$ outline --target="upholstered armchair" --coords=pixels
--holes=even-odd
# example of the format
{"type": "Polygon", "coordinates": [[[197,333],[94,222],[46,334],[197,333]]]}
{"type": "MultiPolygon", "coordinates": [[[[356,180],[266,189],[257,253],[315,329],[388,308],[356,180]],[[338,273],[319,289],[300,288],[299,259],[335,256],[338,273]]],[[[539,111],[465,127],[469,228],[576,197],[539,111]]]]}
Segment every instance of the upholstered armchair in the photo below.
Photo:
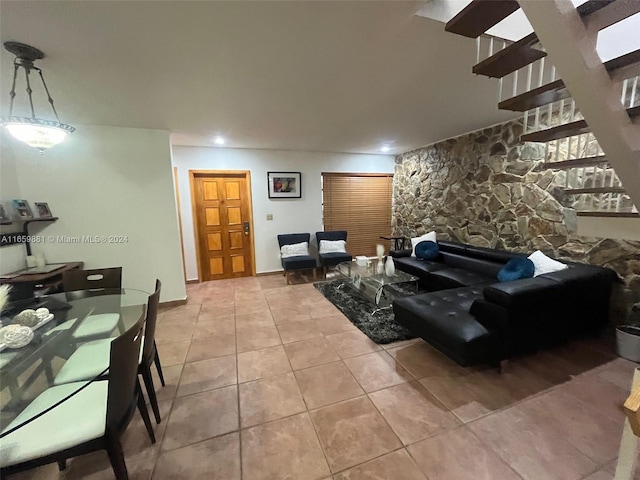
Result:
{"type": "Polygon", "coordinates": [[[353,257],[346,250],[347,231],[325,231],[321,232],[316,232],[316,239],[318,243],[319,258],[325,277],[327,271],[327,267],[332,267],[342,262],[351,261],[353,257]],[[327,242],[323,246],[323,241],[327,242]],[[337,242],[345,242],[341,244],[337,242]]]}
{"type": "Polygon", "coordinates": [[[281,262],[288,285],[290,281],[289,273],[296,270],[312,269],[314,281],[316,278],[316,259],[309,255],[309,250],[310,233],[297,233],[293,234],[282,234],[277,236],[280,248],[281,262]],[[301,244],[306,243],[306,248],[301,244]]]}

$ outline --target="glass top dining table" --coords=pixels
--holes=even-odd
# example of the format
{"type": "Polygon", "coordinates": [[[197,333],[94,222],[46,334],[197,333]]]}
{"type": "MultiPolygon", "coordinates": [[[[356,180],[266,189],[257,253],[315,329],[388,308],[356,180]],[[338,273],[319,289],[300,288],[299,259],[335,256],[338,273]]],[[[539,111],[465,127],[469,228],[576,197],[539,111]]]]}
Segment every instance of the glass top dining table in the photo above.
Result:
{"type": "MultiPolygon", "coordinates": [[[[11,324],[15,315],[26,309],[47,308],[54,318],[35,330],[32,340],[25,346],[18,348],[4,347],[0,352],[0,439],[28,423],[42,412],[38,412],[26,417],[22,415],[18,422],[14,421],[38,395],[54,385],[56,376],[70,357],[79,347],[87,342],[117,337],[125,332],[146,314],[146,307],[150,293],[130,288],[95,291],[80,291],[55,294],[9,303],[0,316],[3,326],[11,324]],[[112,330],[94,327],[103,318],[117,322],[112,330]],[[92,329],[87,328],[91,323],[92,329]]],[[[77,383],[78,388],[70,394],[69,398],[93,381],[104,376],[108,369],[100,374],[77,383]]]]}

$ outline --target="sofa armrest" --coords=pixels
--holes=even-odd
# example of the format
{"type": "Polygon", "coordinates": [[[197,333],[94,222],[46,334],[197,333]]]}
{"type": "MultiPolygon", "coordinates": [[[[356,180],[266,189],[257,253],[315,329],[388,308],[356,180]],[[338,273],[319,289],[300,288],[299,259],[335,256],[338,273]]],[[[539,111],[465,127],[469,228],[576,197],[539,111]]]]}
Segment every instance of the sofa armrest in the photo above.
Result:
{"type": "Polygon", "coordinates": [[[412,250],[390,250],[389,255],[393,258],[410,257],[412,252],[412,250]]]}
{"type": "Polygon", "coordinates": [[[539,278],[528,278],[507,282],[495,283],[484,288],[483,292],[484,298],[488,301],[502,306],[508,308],[516,306],[536,304],[542,302],[542,306],[546,305],[560,294],[562,285],[555,281],[539,278]]]}

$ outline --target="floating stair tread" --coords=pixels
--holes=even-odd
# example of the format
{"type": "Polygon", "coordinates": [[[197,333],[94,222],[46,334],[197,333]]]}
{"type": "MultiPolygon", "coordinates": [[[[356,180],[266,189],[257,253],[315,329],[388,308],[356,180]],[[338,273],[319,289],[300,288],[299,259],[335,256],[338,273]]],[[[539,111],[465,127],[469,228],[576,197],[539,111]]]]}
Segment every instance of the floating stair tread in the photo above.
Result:
{"type": "Polygon", "coordinates": [[[563,170],[573,168],[594,166],[607,164],[608,162],[605,155],[600,155],[600,156],[572,159],[562,161],[552,162],[546,162],[542,164],[542,169],[550,169],[563,170]]]}
{"type": "Polygon", "coordinates": [[[640,105],[636,105],[638,106],[632,107],[627,109],[627,113],[631,119],[633,119],[639,116],[640,116],[640,105]]]}
{"type": "MultiPolygon", "coordinates": [[[[548,142],[550,141],[577,135],[588,133],[590,130],[585,120],[579,120],[543,130],[526,134],[521,136],[521,141],[538,142],[548,142]]],[[[639,106],[628,108],[627,112],[630,118],[634,118],[640,116],[640,104],[639,106]]]]}
{"type": "Polygon", "coordinates": [[[618,0],[590,0],[576,7],[579,15],[583,18],[613,3],[618,0]]]}
{"type": "Polygon", "coordinates": [[[521,136],[521,141],[538,142],[547,142],[572,136],[588,133],[590,130],[586,121],[582,120],[573,122],[527,134],[521,136]]]}
{"type": "Polygon", "coordinates": [[[576,216],[591,217],[602,217],[625,218],[640,218],[640,213],[628,211],[629,212],[621,211],[599,211],[578,211],[576,216]]]}
{"type": "Polygon", "coordinates": [[[472,38],[476,38],[520,8],[517,0],[473,0],[446,24],[445,31],[472,38]]]}
{"type": "Polygon", "coordinates": [[[588,187],[590,188],[568,189],[564,189],[564,192],[570,195],[589,194],[617,193],[625,193],[625,189],[622,187],[588,187]]]}
{"type": "Polygon", "coordinates": [[[563,81],[560,79],[541,86],[519,95],[502,101],[498,104],[499,109],[506,110],[517,111],[522,112],[570,97],[570,94],[563,81]]]}
{"type": "Polygon", "coordinates": [[[599,9],[594,15],[589,15],[589,18],[584,22],[589,31],[602,30],[640,12],[640,3],[636,0],[617,0],[599,9]]]}
{"type": "Polygon", "coordinates": [[[640,63],[640,49],[626,54],[608,61],[604,63],[605,68],[610,74],[619,69],[633,64],[640,63]]]}
{"type": "Polygon", "coordinates": [[[539,42],[536,33],[532,33],[503,49],[473,67],[473,73],[495,78],[501,78],[537,60],[546,56],[546,52],[531,47],[539,42]]]}

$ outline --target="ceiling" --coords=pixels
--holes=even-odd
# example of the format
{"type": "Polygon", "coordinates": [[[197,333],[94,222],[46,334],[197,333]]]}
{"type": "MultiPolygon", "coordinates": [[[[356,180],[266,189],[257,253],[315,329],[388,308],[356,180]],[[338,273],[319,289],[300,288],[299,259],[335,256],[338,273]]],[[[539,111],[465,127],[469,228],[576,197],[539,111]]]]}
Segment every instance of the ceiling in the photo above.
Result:
{"type": "MultiPolygon", "coordinates": [[[[475,59],[475,41],[444,32],[442,23],[413,15],[422,4],[416,2],[380,1],[254,1],[5,1],[0,2],[0,39],[24,42],[42,49],[47,57],[40,62],[63,122],[75,125],[89,124],[170,130],[173,144],[213,146],[212,136],[224,134],[230,147],[334,152],[379,153],[382,144],[389,144],[391,153],[398,153],[513,118],[513,114],[497,111],[497,82],[470,73],[475,59]]],[[[12,55],[2,49],[0,94],[2,114],[7,114],[12,55]]],[[[35,108],[47,112],[41,98],[35,108]]]]}

